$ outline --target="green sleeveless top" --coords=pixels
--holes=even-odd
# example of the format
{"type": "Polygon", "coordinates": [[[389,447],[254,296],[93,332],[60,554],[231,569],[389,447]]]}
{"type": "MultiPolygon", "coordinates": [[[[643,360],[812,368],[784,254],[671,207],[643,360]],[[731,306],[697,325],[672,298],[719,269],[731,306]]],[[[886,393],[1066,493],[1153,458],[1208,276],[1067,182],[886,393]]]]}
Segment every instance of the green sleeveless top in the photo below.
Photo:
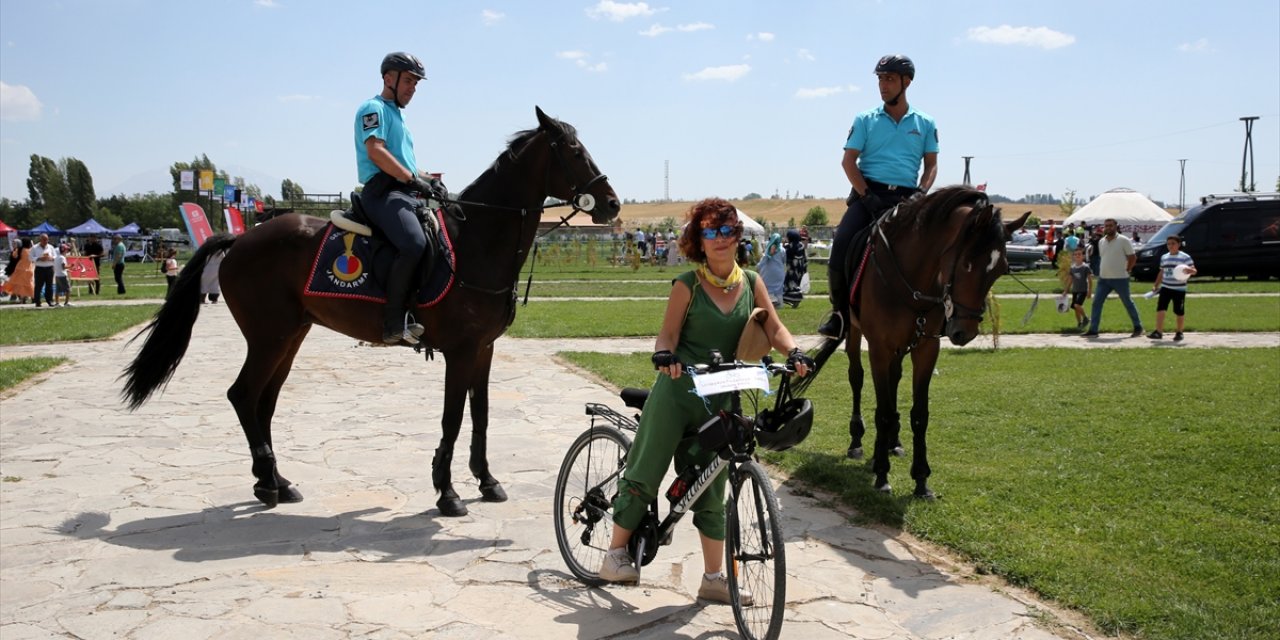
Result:
{"type": "Polygon", "coordinates": [[[686,272],[675,278],[690,287],[692,298],[681,331],[675,353],[684,364],[703,364],[709,361],[709,350],[716,349],[727,359],[733,359],[743,329],[754,307],[754,289],[757,273],[745,269],[745,290],[729,313],[723,313],[705,291],[695,271],[686,272]]]}

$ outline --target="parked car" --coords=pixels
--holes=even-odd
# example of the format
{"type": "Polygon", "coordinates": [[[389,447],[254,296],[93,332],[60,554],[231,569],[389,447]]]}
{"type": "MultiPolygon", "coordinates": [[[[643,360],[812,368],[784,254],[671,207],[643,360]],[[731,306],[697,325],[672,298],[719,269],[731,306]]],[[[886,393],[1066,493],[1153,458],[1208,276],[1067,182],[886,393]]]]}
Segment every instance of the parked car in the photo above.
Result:
{"type": "Polygon", "coordinates": [[[1244,276],[1253,279],[1280,278],[1280,193],[1236,193],[1207,196],[1201,199],[1201,204],[1186,211],[1165,226],[1138,249],[1134,275],[1138,280],[1155,280],[1161,256],[1167,252],[1166,239],[1175,234],[1183,237],[1185,251],[1194,259],[1198,277],[1229,277],[1244,276]]]}

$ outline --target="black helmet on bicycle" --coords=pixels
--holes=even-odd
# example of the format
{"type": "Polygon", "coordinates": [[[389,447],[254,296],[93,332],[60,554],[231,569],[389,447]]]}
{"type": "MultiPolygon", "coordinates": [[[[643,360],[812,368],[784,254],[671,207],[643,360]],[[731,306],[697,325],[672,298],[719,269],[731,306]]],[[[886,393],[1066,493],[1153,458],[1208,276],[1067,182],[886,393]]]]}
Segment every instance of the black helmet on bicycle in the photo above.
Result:
{"type": "Polygon", "coordinates": [[[381,64],[381,70],[380,75],[384,75],[391,71],[399,71],[408,72],[420,79],[426,79],[425,68],[422,62],[414,55],[404,52],[393,52],[385,56],[381,64]]]}
{"type": "Polygon", "coordinates": [[[874,74],[889,73],[895,73],[913,79],[915,74],[915,66],[909,57],[903,55],[893,54],[880,58],[875,68],[874,74]]]}
{"type": "Polygon", "coordinates": [[[812,403],[806,397],[789,400],[776,411],[772,409],[765,409],[756,418],[756,441],[760,446],[773,451],[784,451],[793,447],[806,439],[812,427],[813,417],[812,403]]]}

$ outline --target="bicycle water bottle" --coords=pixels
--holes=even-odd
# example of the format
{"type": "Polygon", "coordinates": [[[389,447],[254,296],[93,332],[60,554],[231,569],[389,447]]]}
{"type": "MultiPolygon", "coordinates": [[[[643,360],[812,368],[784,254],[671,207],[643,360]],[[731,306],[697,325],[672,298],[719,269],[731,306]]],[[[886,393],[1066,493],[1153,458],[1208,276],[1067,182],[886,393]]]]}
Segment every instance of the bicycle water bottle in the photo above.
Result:
{"type": "Polygon", "coordinates": [[[683,498],[692,484],[697,478],[700,472],[700,468],[697,465],[686,468],[673,482],[665,495],[673,505],[683,498]]]}

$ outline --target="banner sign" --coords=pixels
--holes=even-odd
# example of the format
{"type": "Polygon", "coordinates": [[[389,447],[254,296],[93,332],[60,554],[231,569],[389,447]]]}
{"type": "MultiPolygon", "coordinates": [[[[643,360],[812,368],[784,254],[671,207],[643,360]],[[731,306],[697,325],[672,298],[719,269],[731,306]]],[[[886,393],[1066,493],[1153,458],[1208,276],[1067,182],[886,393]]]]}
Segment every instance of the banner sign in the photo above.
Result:
{"type": "Polygon", "coordinates": [[[215,177],[214,182],[213,190],[215,194],[221,194],[225,192],[225,188],[228,184],[225,178],[219,177],[215,177]]]}
{"type": "Polygon", "coordinates": [[[191,170],[182,170],[180,173],[180,190],[184,190],[189,191],[194,190],[194,172],[191,170]]]}
{"type": "Polygon", "coordinates": [[[264,206],[262,201],[257,201],[253,201],[254,208],[256,213],[264,213],[264,206]]]}
{"type": "Polygon", "coordinates": [[[211,170],[201,170],[199,174],[199,189],[202,191],[212,191],[214,188],[214,172],[211,170]]]}
{"type": "Polygon", "coordinates": [[[240,207],[246,209],[251,206],[250,203],[250,197],[246,191],[242,191],[241,198],[239,203],[240,207]]]}
{"type": "Polygon", "coordinates": [[[226,184],[221,190],[223,194],[223,200],[227,203],[234,203],[235,199],[235,185],[231,184],[226,184]]]}
{"type": "Polygon", "coordinates": [[[229,206],[224,211],[227,229],[234,235],[238,236],[244,233],[245,229],[242,215],[239,209],[234,206],[229,206]]]}
{"type": "Polygon", "coordinates": [[[192,203],[182,203],[179,208],[181,216],[186,226],[193,247],[199,248],[203,242],[212,236],[213,232],[209,222],[203,210],[199,205],[192,203]]]}
{"type": "Polygon", "coordinates": [[[67,257],[66,274],[70,280],[98,280],[99,277],[97,269],[91,257],[67,257]]]}

